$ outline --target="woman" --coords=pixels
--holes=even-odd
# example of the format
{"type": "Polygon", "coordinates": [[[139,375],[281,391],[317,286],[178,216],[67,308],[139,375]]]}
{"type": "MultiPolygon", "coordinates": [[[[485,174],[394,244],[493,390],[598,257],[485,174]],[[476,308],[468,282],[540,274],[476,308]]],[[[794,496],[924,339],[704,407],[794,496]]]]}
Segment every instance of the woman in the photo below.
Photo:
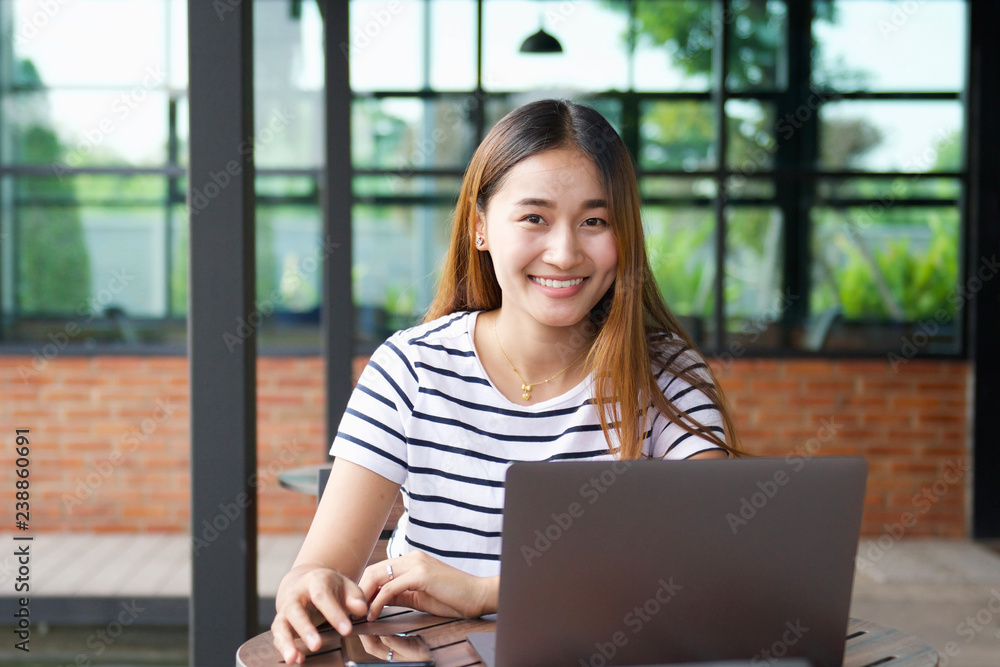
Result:
{"type": "Polygon", "coordinates": [[[504,471],[515,460],[679,458],[723,458],[737,453],[731,420],[710,371],[663,302],[648,265],[641,226],[637,184],[629,154],[614,129],[595,110],[566,101],[544,100],[515,109],[492,129],[477,150],[465,174],[440,287],[422,325],[394,334],[373,356],[350,401],[331,451],[336,460],[317,514],[295,564],[280,585],[272,632],[287,663],[305,660],[291,640],[298,634],[311,649],[320,646],[315,624],[325,618],[343,635],[351,631],[350,615],[376,617],[386,604],[404,605],[439,615],[474,617],[497,610],[504,471]],[[390,559],[364,569],[399,489],[407,506],[387,550],[390,559]]]}

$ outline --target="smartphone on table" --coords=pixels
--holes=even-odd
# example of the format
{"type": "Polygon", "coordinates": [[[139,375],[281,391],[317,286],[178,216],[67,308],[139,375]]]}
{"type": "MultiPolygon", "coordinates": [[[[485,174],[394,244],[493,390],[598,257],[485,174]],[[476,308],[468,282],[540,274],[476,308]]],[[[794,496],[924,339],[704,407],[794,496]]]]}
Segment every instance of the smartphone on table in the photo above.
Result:
{"type": "Polygon", "coordinates": [[[353,633],[341,638],[341,645],[345,667],[365,667],[377,665],[394,665],[398,667],[432,667],[434,663],[429,647],[421,635],[411,635],[402,633],[385,635],[366,635],[353,633]]]}

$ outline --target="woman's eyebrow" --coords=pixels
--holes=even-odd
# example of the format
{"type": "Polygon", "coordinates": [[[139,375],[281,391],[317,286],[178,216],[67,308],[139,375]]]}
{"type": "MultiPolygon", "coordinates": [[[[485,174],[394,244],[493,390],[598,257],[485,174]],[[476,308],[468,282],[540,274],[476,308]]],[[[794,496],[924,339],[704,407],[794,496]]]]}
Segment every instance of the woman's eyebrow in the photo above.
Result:
{"type": "MultiPolygon", "coordinates": [[[[554,208],[555,204],[549,200],[538,198],[532,198],[528,197],[515,202],[515,206],[532,206],[550,208],[554,208]]],[[[607,208],[607,202],[603,199],[591,199],[583,201],[581,208],[586,210],[598,208],[607,208]]]]}
{"type": "Polygon", "coordinates": [[[554,203],[549,200],[538,198],[532,198],[524,198],[516,202],[514,206],[530,206],[552,208],[554,207],[554,203]]]}

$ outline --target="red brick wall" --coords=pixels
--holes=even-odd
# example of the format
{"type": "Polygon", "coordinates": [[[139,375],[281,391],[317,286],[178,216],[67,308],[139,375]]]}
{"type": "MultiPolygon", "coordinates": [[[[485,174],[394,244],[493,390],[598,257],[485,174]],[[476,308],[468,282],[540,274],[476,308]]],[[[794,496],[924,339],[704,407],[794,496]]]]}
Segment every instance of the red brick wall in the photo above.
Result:
{"type": "MultiPolygon", "coordinates": [[[[23,356],[0,357],[0,421],[5,425],[1,498],[7,508],[13,508],[13,429],[31,428],[31,528],[41,531],[178,532],[189,530],[189,425],[187,360],[182,357],[55,357],[42,366],[23,356]]],[[[758,455],[789,456],[860,454],[867,458],[870,468],[864,532],[876,535],[899,523],[907,536],[965,536],[966,448],[970,381],[966,362],[910,361],[893,370],[885,361],[741,360],[715,367],[733,406],[746,450],[758,455]]],[[[276,475],[289,468],[320,462],[327,447],[324,434],[322,364],[319,358],[264,358],[258,363],[259,521],[261,533],[303,533],[308,526],[316,499],[279,488],[276,475]]]]}
{"type": "Polygon", "coordinates": [[[893,368],[884,359],[843,361],[829,360],[739,360],[727,368],[715,368],[733,406],[746,450],[764,456],[861,455],[868,461],[869,473],[863,531],[868,536],[886,532],[886,523],[898,534],[897,524],[903,525],[905,536],[966,536],[966,490],[969,476],[967,446],[971,380],[966,362],[910,361],[893,368]]]}

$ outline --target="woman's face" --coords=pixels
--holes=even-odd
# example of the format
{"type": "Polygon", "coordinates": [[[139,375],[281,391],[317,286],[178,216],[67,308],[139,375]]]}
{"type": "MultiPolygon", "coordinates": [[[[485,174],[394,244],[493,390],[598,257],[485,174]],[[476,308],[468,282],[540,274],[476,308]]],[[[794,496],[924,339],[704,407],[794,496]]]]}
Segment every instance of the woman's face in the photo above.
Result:
{"type": "Polygon", "coordinates": [[[495,273],[502,291],[502,306],[524,325],[530,325],[530,320],[552,327],[572,326],[582,321],[614,282],[617,264],[616,242],[610,224],[607,197],[600,175],[590,158],[575,149],[553,149],[525,159],[510,170],[504,183],[477,217],[477,233],[486,239],[480,249],[490,251],[495,273]]]}

